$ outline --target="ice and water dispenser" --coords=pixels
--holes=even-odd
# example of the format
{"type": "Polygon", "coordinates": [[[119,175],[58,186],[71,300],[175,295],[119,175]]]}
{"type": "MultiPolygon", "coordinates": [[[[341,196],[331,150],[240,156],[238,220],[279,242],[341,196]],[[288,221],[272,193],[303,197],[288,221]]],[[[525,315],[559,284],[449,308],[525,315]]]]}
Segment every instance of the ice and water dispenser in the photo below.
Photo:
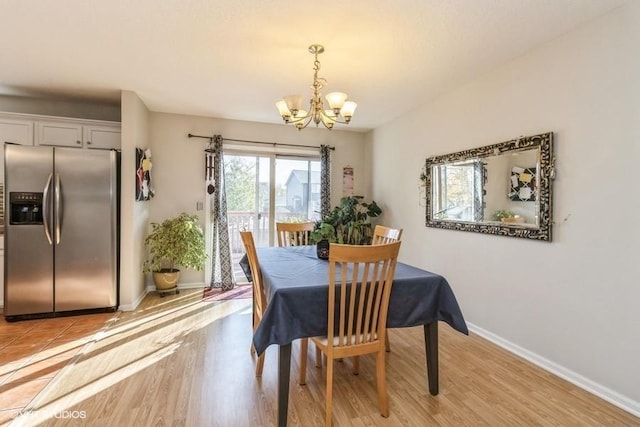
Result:
{"type": "Polygon", "coordinates": [[[10,192],[9,203],[10,201],[10,224],[15,225],[25,225],[42,224],[43,222],[42,208],[43,194],[42,192],[10,192]]]}

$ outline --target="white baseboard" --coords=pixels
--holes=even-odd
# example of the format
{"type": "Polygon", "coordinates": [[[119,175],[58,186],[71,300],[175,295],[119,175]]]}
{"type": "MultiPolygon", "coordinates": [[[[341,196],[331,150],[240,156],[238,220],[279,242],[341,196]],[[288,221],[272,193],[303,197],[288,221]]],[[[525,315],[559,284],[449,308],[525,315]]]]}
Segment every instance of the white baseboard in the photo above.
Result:
{"type": "MultiPolygon", "coordinates": [[[[204,288],[205,284],[202,282],[198,282],[194,283],[179,283],[178,285],[178,289],[180,290],[185,289],[189,289],[204,288]]],[[[152,292],[155,291],[155,286],[151,284],[146,287],[146,293],[152,292]]]]}
{"type": "Polygon", "coordinates": [[[128,304],[120,305],[117,310],[124,311],[134,311],[148,293],[149,291],[146,287],[145,289],[132,304],[128,304]]]}
{"type": "Polygon", "coordinates": [[[180,283],[178,286],[179,289],[189,289],[200,288],[204,288],[205,286],[204,282],[197,282],[195,283],[180,283]]]}
{"type": "Polygon", "coordinates": [[[470,331],[505,349],[510,352],[515,354],[547,371],[570,382],[575,385],[630,413],[636,417],[640,417],[640,403],[566,368],[545,358],[470,323],[466,323],[470,331]]]}
{"type": "MultiPolygon", "coordinates": [[[[128,304],[119,306],[119,310],[124,311],[134,311],[148,293],[155,291],[155,286],[151,284],[145,287],[144,291],[136,300],[133,304],[128,304]]],[[[202,288],[206,285],[202,282],[198,283],[181,283],[178,285],[178,289],[187,289],[202,288]]]]}

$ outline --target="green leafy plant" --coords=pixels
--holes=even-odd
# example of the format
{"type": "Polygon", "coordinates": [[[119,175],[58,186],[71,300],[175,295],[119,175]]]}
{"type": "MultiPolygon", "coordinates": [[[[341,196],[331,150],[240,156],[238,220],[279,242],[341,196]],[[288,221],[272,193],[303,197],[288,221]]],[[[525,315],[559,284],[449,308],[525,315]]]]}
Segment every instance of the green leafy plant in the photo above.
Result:
{"type": "Polygon", "coordinates": [[[148,249],[149,255],[143,266],[143,272],[160,271],[175,272],[178,266],[198,270],[203,270],[206,254],[203,229],[200,227],[197,215],[182,214],[166,220],[161,223],[152,223],[152,230],[145,240],[145,245],[148,249]]]}
{"type": "Polygon", "coordinates": [[[512,211],[504,210],[498,210],[494,212],[493,216],[494,220],[499,221],[500,221],[504,218],[510,218],[514,216],[515,215],[512,211]]]}
{"type": "Polygon", "coordinates": [[[426,168],[426,164],[421,171],[420,176],[419,174],[419,179],[421,183],[421,185],[426,185],[427,177],[426,168]]]}
{"type": "Polygon", "coordinates": [[[330,242],[361,245],[370,243],[373,232],[371,218],[378,217],[382,212],[382,210],[375,201],[365,202],[363,196],[346,196],[341,199],[340,205],[334,207],[326,217],[316,223],[316,227],[310,237],[312,242],[316,243],[325,239],[330,242]]]}
{"type": "Polygon", "coordinates": [[[316,227],[310,234],[310,241],[313,243],[317,243],[323,240],[327,240],[329,243],[333,243],[337,242],[337,239],[335,229],[332,224],[325,222],[320,221],[316,223],[316,227]]]}

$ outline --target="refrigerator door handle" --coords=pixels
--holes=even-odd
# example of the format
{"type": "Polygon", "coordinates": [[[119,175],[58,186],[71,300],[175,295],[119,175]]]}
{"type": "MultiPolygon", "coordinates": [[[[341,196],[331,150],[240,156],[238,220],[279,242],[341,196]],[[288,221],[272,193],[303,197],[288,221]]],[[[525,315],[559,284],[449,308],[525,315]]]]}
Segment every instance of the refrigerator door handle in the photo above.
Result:
{"type": "Polygon", "coordinates": [[[48,243],[51,245],[52,241],[49,224],[49,218],[50,210],[48,201],[48,197],[51,185],[52,178],[52,174],[49,175],[47,182],[43,191],[43,226],[48,243]]]}
{"type": "Polygon", "coordinates": [[[54,195],[55,205],[55,216],[54,214],[55,222],[55,236],[56,244],[60,244],[61,236],[61,218],[63,213],[62,209],[61,200],[61,191],[60,176],[56,172],[55,191],[54,195]]]}

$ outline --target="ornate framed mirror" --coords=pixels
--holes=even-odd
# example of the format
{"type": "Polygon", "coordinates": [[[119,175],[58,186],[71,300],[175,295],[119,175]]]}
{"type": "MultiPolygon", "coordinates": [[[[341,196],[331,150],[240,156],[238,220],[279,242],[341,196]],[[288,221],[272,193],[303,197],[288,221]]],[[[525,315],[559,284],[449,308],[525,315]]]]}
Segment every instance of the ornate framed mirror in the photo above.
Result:
{"type": "Polygon", "coordinates": [[[552,234],[552,186],[554,171],[553,134],[549,132],[449,154],[427,157],[423,176],[426,189],[426,226],[438,228],[550,241],[552,234]]]}

